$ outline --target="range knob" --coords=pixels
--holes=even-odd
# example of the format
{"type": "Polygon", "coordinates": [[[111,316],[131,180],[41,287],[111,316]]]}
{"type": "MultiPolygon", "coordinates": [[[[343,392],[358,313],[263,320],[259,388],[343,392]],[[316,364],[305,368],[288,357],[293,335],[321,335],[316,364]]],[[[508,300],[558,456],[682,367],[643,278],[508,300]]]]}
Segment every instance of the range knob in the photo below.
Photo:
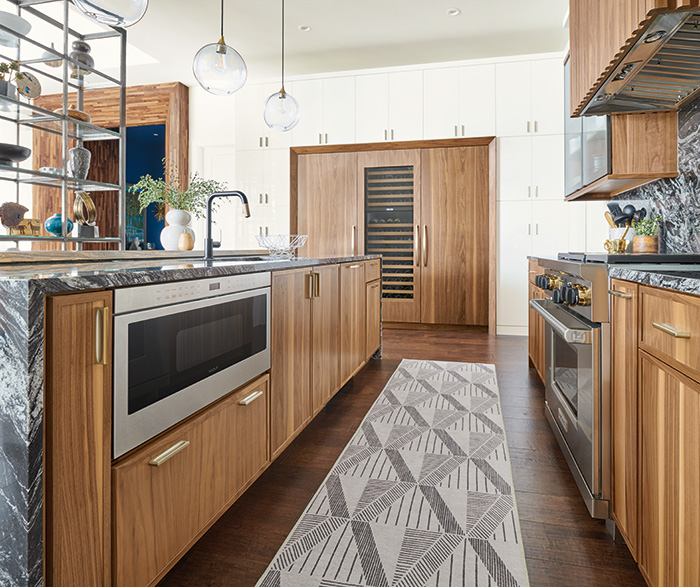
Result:
{"type": "Polygon", "coordinates": [[[560,288],[561,289],[557,289],[552,292],[552,301],[557,304],[562,304],[564,301],[562,289],[560,288]]]}
{"type": "Polygon", "coordinates": [[[578,289],[574,286],[569,285],[564,288],[563,296],[565,304],[568,306],[574,306],[578,305],[579,301],[579,293],[578,289]]]}
{"type": "Polygon", "coordinates": [[[561,284],[561,279],[557,277],[545,274],[537,276],[535,280],[535,284],[542,289],[547,290],[554,290],[559,288],[561,284]]]}

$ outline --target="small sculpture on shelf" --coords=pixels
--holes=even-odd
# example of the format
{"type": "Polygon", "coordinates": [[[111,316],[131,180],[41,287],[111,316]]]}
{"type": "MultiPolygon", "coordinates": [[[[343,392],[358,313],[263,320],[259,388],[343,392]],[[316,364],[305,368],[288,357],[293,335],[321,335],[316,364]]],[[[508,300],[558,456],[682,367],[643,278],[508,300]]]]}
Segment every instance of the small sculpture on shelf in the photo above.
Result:
{"type": "Polygon", "coordinates": [[[25,206],[14,202],[6,202],[0,206],[0,222],[7,230],[9,235],[20,236],[38,236],[40,232],[41,221],[34,219],[25,219],[24,216],[28,210],[25,206]]]}

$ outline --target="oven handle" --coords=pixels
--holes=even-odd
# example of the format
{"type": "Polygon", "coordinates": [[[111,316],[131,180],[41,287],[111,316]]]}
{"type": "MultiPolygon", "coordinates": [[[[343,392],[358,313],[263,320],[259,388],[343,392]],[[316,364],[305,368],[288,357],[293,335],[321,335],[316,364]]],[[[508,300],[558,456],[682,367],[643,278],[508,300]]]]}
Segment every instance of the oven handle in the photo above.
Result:
{"type": "Polygon", "coordinates": [[[548,300],[532,299],[529,302],[529,306],[539,314],[545,321],[549,325],[568,343],[574,344],[591,345],[592,341],[591,331],[582,329],[573,329],[568,327],[560,321],[549,311],[544,307],[544,303],[548,300]]]}

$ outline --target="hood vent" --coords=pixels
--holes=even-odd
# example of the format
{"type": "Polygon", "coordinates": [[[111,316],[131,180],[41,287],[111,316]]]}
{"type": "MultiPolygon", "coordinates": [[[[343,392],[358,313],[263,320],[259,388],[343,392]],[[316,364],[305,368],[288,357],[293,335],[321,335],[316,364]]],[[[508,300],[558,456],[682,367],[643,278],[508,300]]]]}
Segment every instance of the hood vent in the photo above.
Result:
{"type": "Polygon", "coordinates": [[[677,12],[662,15],[656,18],[642,34],[586,105],[579,109],[581,115],[594,115],[676,110],[696,97],[700,90],[700,12],[677,12]]]}

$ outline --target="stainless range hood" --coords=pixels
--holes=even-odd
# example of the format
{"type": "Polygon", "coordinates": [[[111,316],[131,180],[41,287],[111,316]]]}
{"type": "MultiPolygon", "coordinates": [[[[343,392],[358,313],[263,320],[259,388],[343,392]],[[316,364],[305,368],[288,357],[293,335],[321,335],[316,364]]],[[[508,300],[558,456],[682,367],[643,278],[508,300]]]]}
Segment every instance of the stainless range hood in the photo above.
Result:
{"type": "Polygon", "coordinates": [[[694,98],[700,91],[700,12],[675,12],[659,15],[641,34],[634,45],[622,59],[580,113],[584,116],[593,115],[676,110],[694,98]]]}

